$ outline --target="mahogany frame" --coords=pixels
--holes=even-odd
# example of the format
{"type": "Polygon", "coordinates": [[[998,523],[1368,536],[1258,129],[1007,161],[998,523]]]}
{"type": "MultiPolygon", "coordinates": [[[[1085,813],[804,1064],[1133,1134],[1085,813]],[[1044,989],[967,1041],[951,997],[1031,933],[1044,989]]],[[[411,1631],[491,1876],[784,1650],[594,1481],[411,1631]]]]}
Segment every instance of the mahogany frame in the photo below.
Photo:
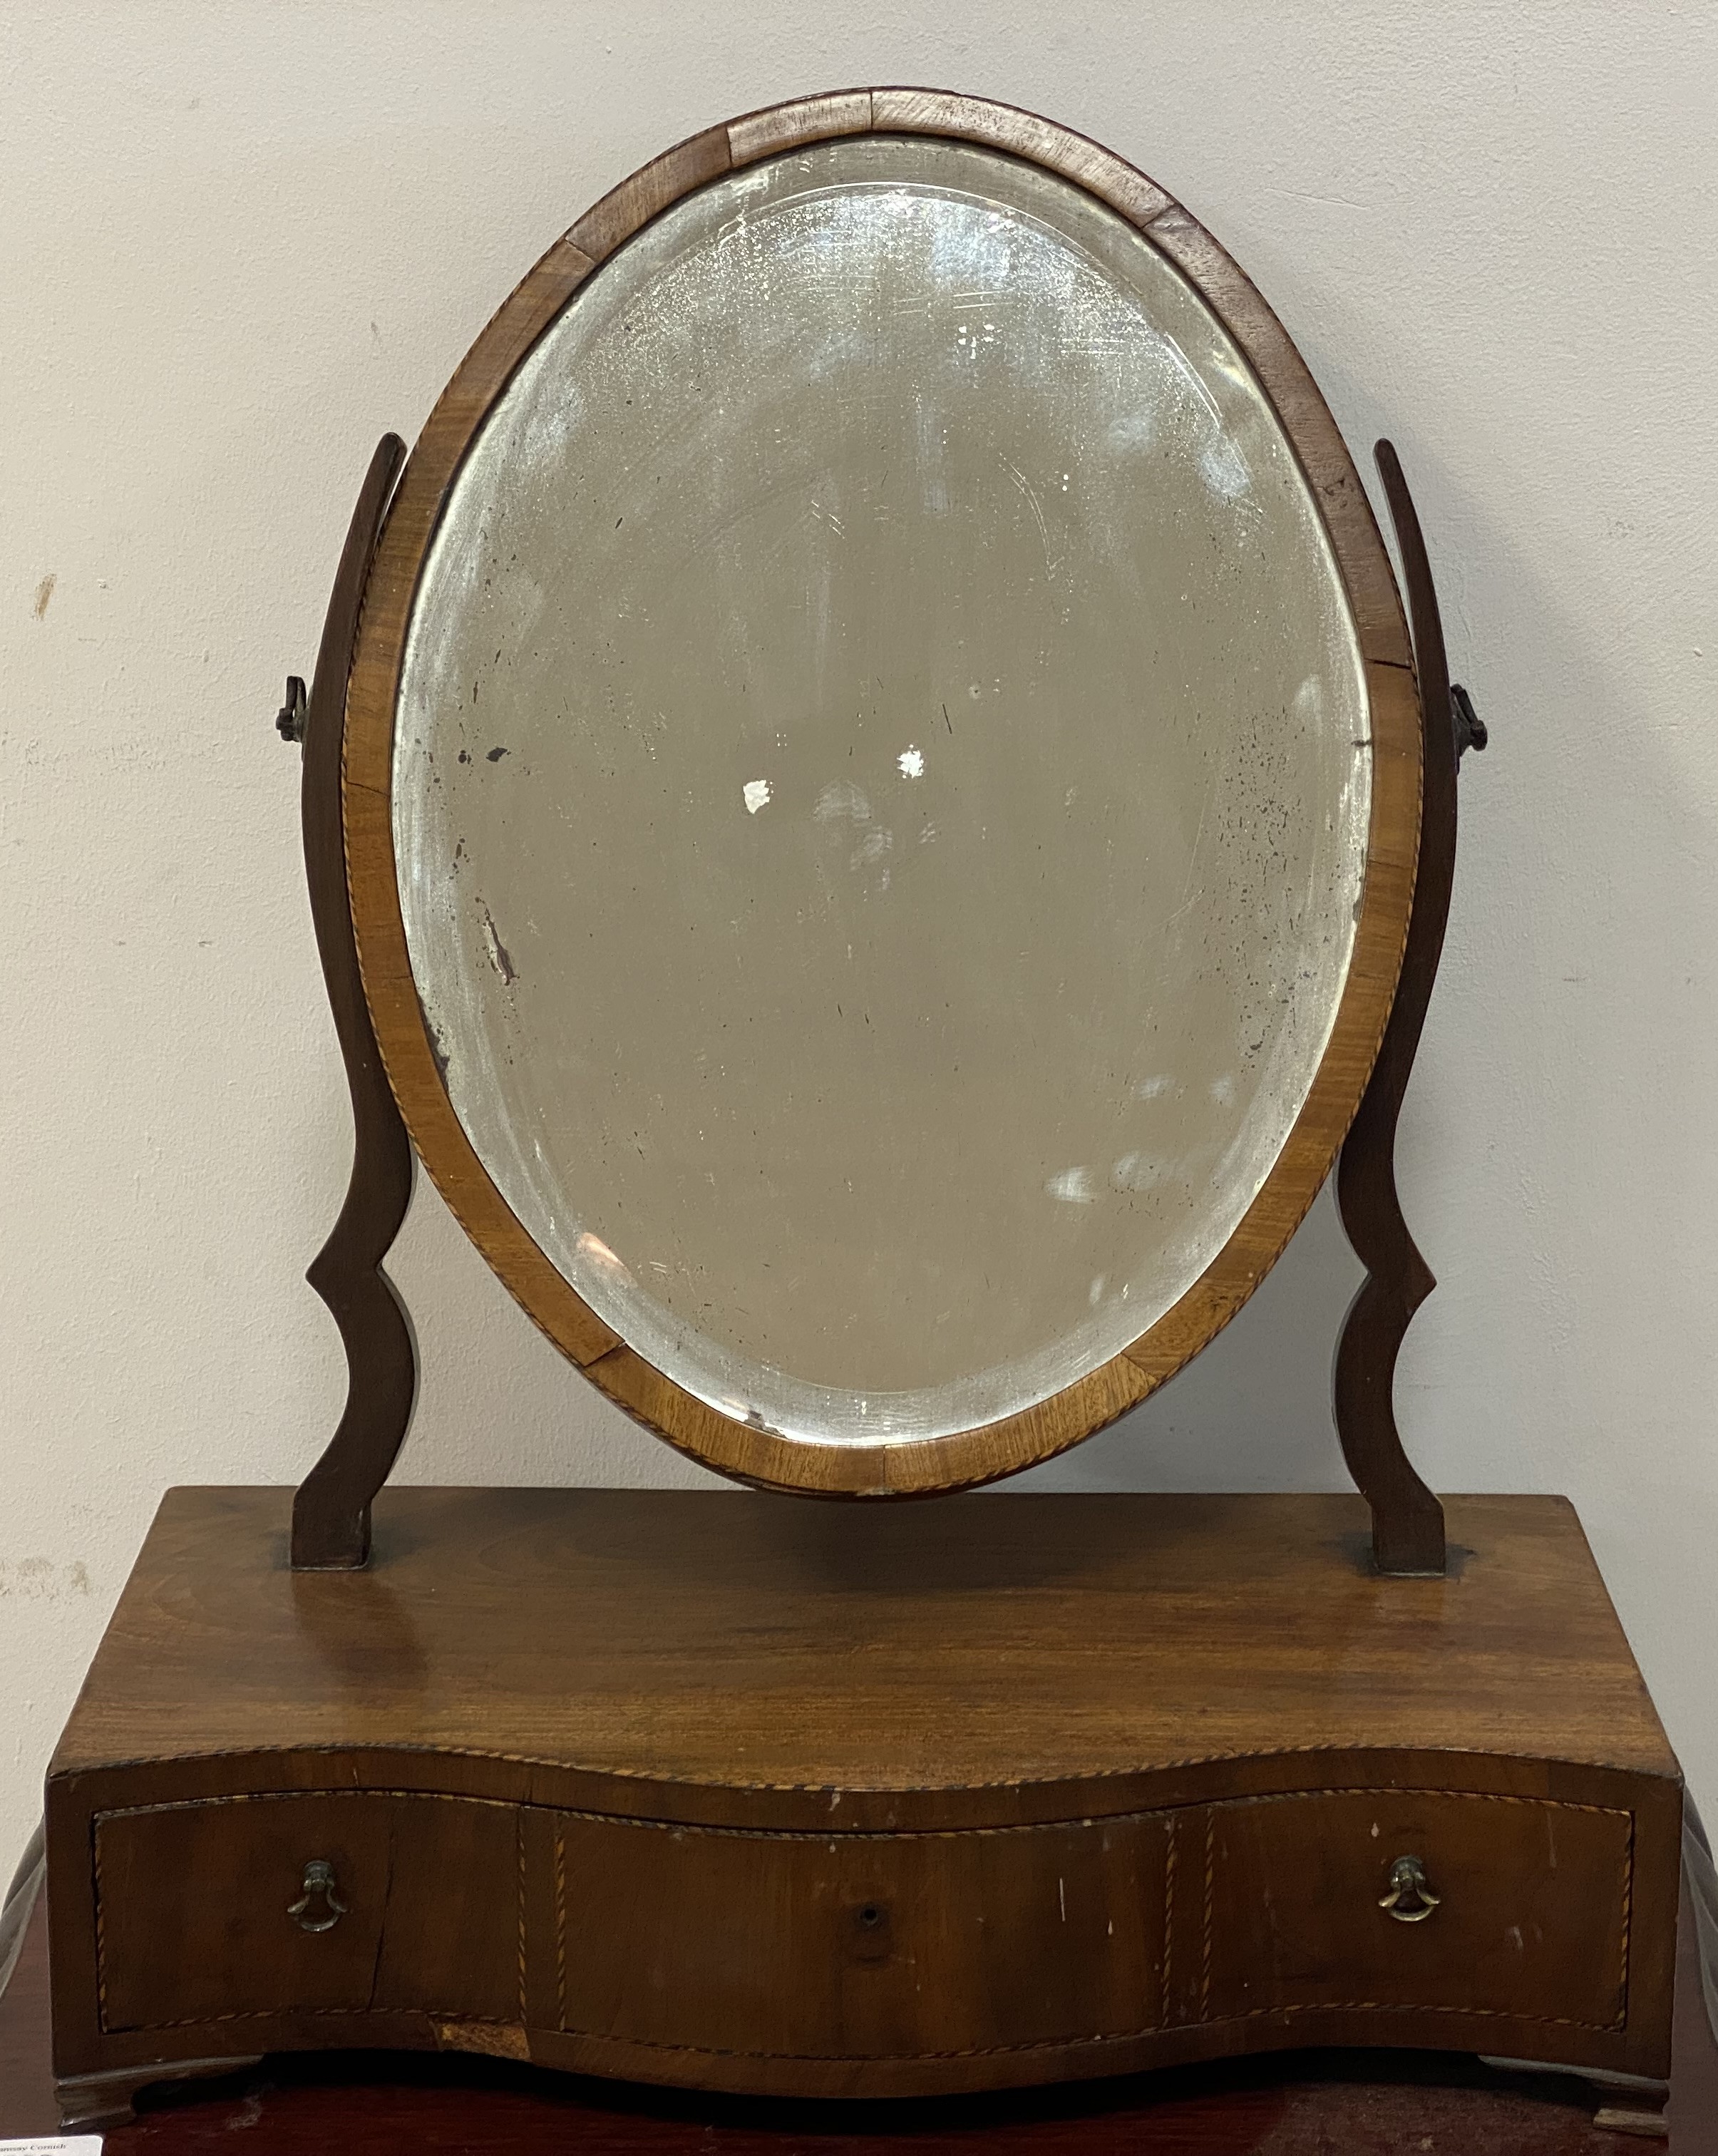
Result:
{"type": "Polygon", "coordinates": [[[1390,1381],[1402,1332],[1431,1282],[1403,1224],[1393,1183],[1393,1130],[1441,944],[1454,844],[1454,742],[1444,786],[1449,695],[1429,571],[1393,452],[1384,470],[1413,591],[1421,680],[1384,547],[1346,447],[1300,354],[1260,295],[1210,234],[1155,182],[1085,137],[1013,108],[937,92],[880,88],[792,101],[705,131],[642,167],[573,225],[506,299],[453,377],[387,501],[398,444],[379,448],[347,542],[319,661],[306,742],[305,848],[323,956],[351,1078],[360,1142],[347,1207],[310,1277],[340,1317],[352,1373],[346,1415],[299,1496],[291,1554],[299,1568],[361,1566],[367,1551],[368,1507],[403,1439],[413,1391],[400,1352],[404,1317],[381,1267],[408,1195],[412,1147],[478,1249],[536,1322],[594,1383],[647,1428],[722,1474],[765,1487],[836,1496],[926,1495],[1001,1478],[1072,1446],[1145,1399],[1208,1344],[1250,1296],[1300,1224],[1360,1111],[1341,1183],[1344,1222],[1372,1275],[1351,1313],[1337,1367],[1336,1404],[1346,1457],[1377,1520],[1377,1557],[1387,1571],[1442,1569],[1442,1511],[1406,1460],[1390,1410],[1390,1381]],[[867,132],[936,134],[1004,151],[1072,180],[1147,235],[1200,292],[1253,366],[1311,483],[1350,598],[1366,673],[1375,752],[1367,870],[1351,971],[1322,1065],[1281,1155],[1243,1221],[1207,1271],[1167,1314],[1116,1358],[1027,1413],[944,1439],[810,1449],[723,1417],[644,1360],[588,1307],[526,1233],[478,1159],[445,1092],[411,973],[396,883],[390,800],[393,721],[403,649],[418,578],[459,465],[518,366],[587,276],[648,221],[691,191],[746,164],[818,141],[867,132]],[[338,860],[330,843],[327,803],[337,761],[344,815],[338,860]],[[378,1060],[403,1124],[393,1133],[378,1087],[378,1060]],[[1421,857],[1422,796],[1441,834],[1421,857]],[[1421,689],[1434,721],[1424,756],[1421,689]],[[1367,1092],[1382,1045],[1382,1089],[1367,1092]]]}

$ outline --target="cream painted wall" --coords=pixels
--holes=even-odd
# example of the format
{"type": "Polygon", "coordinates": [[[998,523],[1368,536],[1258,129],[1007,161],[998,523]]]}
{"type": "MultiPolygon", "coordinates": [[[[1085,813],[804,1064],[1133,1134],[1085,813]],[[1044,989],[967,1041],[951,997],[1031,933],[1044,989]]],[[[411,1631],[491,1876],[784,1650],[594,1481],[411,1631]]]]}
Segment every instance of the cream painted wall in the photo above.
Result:
{"type": "MultiPolygon", "coordinates": [[[[1034,106],[1106,141],[1164,182],[1221,235],[1286,319],[1358,453],[1387,430],[1411,472],[1439,564],[1454,661],[1493,726],[1493,749],[1464,776],[1464,837],[1449,952],[1404,1128],[1403,1181],[1415,1230],[1444,1283],[1408,1343],[1398,1398],[1415,1455],[1440,1486],[1571,1492],[1695,1786],[1718,1815],[1718,1442],[1715,1442],[1718,1003],[1718,401],[1714,395],[1718,13],[1637,0],[1217,4],[12,4],[1,43],[0,852],[5,870],[4,1364],[0,1448],[0,1878],[28,1831],[51,1744],[162,1488],[185,1480],[288,1481],[310,1463],[338,1410],[343,1373],[333,1326],[300,1279],[343,1188],[349,1133],[300,877],[295,762],[270,730],[285,672],[310,670],[333,561],[368,450],[385,427],[411,434],[497,299],[594,196],[676,137],[773,98],[870,80],[936,83],[1034,106]]],[[[587,1389],[518,1314],[426,1190],[397,1253],[427,1353],[423,1404],[402,1471],[415,1479],[686,1482],[700,1478],[587,1389]]],[[[1331,1340],[1356,1273],[1326,1205],[1233,1330],[1162,1398],[1039,1480],[1059,1486],[1315,1486],[1341,1482],[1326,1399],[1331,1340]]]]}

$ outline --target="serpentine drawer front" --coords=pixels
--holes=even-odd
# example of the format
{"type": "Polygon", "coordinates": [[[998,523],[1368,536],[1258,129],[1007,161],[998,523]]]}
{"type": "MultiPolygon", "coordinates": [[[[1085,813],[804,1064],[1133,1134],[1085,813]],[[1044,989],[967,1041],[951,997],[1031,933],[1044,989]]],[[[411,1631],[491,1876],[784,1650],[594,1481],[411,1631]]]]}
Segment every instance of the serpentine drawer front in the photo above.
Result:
{"type": "Polygon", "coordinates": [[[1153,1813],[1047,1826],[941,1833],[819,1835],[749,1833],[559,1815],[555,1851],[560,2026],[567,2031],[642,2045],[759,2056],[914,2058],[1121,2035],[1161,2026],[1167,1815],[1153,1813]]]}
{"type": "Polygon", "coordinates": [[[94,1825],[102,2026],[113,2031],[283,2014],[355,2015],[392,2010],[510,2022],[520,2019],[519,1810],[509,1804],[433,1794],[355,1792],[223,1798],[99,1814],[94,1825]]]}
{"type": "Polygon", "coordinates": [[[1603,2032],[1624,2025],[1632,1855],[1628,1812],[1502,1795],[1315,1791],[1054,1825],[951,1832],[812,1834],[675,1825],[435,1794],[362,1792],[223,1797],[98,1814],[95,1832],[102,2026],[110,2033],[274,2015],[422,2013],[443,2024],[531,2025],[620,2046],[763,2058],[921,2059],[1121,2039],[1201,2023],[1332,2010],[1509,2015],[1603,2032]]]}
{"type": "Polygon", "coordinates": [[[1619,2029],[1624,2022],[1632,1873],[1632,1815],[1602,1807],[1501,1796],[1443,1793],[1322,1791],[1220,1804],[1209,1808],[1206,1860],[1214,1910],[1210,2018],[1344,2006],[1523,2015],[1596,2030],[1619,2029]]]}

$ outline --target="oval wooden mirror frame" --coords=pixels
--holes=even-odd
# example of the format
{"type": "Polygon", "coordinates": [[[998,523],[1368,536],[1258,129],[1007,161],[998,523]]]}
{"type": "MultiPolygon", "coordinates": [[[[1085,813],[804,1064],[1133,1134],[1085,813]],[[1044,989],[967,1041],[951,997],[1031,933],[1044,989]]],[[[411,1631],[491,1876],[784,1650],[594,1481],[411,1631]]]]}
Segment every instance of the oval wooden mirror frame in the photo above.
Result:
{"type": "Polygon", "coordinates": [[[417,1153],[466,1233],[529,1315],[588,1378],[636,1419],[702,1464],[747,1483],[809,1495],[885,1497],[946,1491],[1007,1476],[1077,1444],[1145,1399],[1199,1352],[1236,1313],[1283,1250],[1330,1171],[1370,1077],[1396,993],[1413,901],[1421,801],[1422,718],[1407,627],[1381,536],[1347,449],[1299,352],[1258,292],[1210,234],[1152,180],[1089,139],[1019,110],[947,93],[876,88],[787,102],[708,130],[653,160],[605,197],[551,247],[497,311],[443,392],[404,470],[369,572],[346,703],[342,797],[351,913],[366,998],[391,1086],[417,1153]],[[1181,1300],[1120,1354],[1038,1405],[998,1422],[940,1437],[865,1445],[808,1445],[725,1417],[645,1361],[592,1311],[526,1233],[474,1152],[445,1090],[412,975],[397,883],[391,802],[395,714],[403,654],[418,578],[460,462],[515,371],[586,277],[657,213],[723,174],[814,142],[869,132],[940,136],[1008,153],[1073,182],[1147,237],[1191,283],[1249,362],[1310,485],[1347,594],[1365,671],[1373,750],[1371,818],[1362,896],[1350,969],[1323,1060],[1282,1152],[1228,1244],[1181,1300]]]}

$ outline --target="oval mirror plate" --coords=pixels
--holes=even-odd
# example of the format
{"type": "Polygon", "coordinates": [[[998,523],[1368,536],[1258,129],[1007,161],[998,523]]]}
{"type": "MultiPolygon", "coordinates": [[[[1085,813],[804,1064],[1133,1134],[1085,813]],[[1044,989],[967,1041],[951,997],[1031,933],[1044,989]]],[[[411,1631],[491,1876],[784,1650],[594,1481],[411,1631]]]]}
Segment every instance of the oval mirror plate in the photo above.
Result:
{"type": "MultiPolygon", "coordinates": [[[[1351,1004],[1379,792],[1373,686],[1347,577],[1291,437],[1235,334],[1165,250],[1094,193],[1044,167],[970,141],[877,131],[808,146],[684,192],[580,285],[486,405],[427,536],[392,681],[387,829],[397,931],[446,1101],[490,1192],[595,1325],[595,1356],[613,1342],[736,1437],[768,1445],[769,1480],[870,1488],[876,1450],[926,1461],[985,1428],[1017,1426],[1115,1368],[1101,1420],[1154,1380],[1141,1337],[1173,1333],[1280,1169],[1351,1004]]],[[[1339,1135],[1360,1090],[1351,1067],[1324,1123],[1339,1135]]],[[[1290,1200],[1295,1219],[1329,1164],[1331,1145],[1290,1200]]]]}

